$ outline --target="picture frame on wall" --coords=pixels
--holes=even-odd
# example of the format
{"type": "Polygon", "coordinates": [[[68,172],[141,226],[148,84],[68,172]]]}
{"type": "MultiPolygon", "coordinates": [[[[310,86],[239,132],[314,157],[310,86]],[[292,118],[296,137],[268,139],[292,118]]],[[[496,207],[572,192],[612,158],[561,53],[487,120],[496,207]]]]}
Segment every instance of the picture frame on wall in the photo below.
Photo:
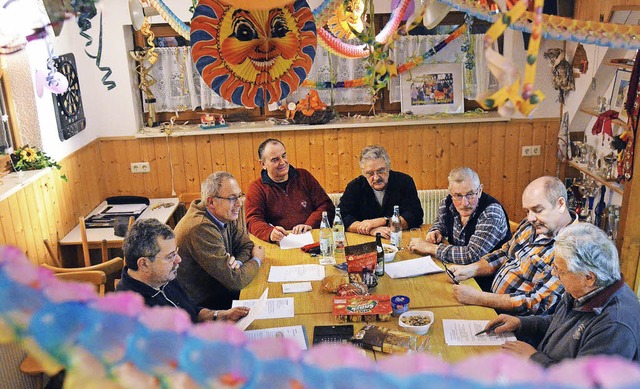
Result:
{"type": "Polygon", "coordinates": [[[621,114],[624,109],[624,105],[626,101],[628,92],[631,75],[631,72],[623,69],[617,69],[615,80],[610,101],[610,105],[611,109],[620,112],[621,114]]]}
{"type": "Polygon", "coordinates": [[[423,114],[448,113],[464,113],[463,64],[453,63],[443,63],[441,64],[432,64],[420,66],[402,74],[400,86],[402,91],[401,104],[402,113],[423,114]]]}

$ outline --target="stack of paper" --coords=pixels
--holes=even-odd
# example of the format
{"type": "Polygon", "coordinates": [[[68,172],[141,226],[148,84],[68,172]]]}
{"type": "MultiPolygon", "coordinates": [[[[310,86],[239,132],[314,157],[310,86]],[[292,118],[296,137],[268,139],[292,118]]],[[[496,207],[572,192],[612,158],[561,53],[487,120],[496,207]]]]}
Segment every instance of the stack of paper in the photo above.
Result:
{"type": "Polygon", "coordinates": [[[512,332],[503,333],[498,335],[492,332],[479,335],[474,335],[483,330],[489,321],[487,320],[459,320],[443,319],[443,327],[446,344],[450,346],[488,346],[501,345],[508,341],[517,341],[512,332]]]}
{"type": "Polygon", "coordinates": [[[296,234],[290,233],[283,238],[280,242],[280,249],[291,249],[300,248],[306,245],[314,243],[313,236],[312,238],[311,230],[307,232],[302,234],[296,234]]]}
{"type": "Polygon", "coordinates": [[[294,265],[290,266],[271,266],[269,275],[268,282],[291,282],[314,281],[321,281],[325,276],[325,268],[321,265],[294,265]]]}
{"type": "Polygon", "coordinates": [[[444,270],[437,266],[430,256],[427,256],[414,259],[385,264],[385,272],[392,278],[399,278],[412,277],[427,274],[442,272],[444,272],[444,270]]]}

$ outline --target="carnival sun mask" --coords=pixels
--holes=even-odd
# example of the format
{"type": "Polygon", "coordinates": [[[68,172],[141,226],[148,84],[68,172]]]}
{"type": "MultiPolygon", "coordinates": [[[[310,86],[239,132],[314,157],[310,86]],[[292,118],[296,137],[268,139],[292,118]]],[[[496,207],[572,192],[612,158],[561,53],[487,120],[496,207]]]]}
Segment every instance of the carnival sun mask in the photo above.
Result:
{"type": "Polygon", "coordinates": [[[312,14],[305,0],[298,0],[286,6],[269,10],[246,10],[233,7],[216,0],[201,0],[195,10],[191,25],[192,58],[204,81],[220,96],[237,104],[249,107],[261,106],[281,100],[294,90],[304,81],[315,57],[316,39],[316,31],[312,14]]]}

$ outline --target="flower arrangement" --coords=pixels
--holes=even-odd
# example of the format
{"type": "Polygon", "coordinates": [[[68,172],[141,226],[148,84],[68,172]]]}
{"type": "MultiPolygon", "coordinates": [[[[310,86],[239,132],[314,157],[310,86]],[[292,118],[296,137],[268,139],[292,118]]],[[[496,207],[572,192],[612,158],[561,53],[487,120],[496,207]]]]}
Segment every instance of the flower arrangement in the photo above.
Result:
{"type": "MultiPolygon", "coordinates": [[[[61,165],[56,161],[42,151],[28,145],[21,147],[19,147],[10,155],[13,168],[16,171],[24,171],[42,169],[42,168],[51,167],[61,170],[61,165]]],[[[63,173],[60,177],[63,181],[68,181],[68,179],[63,173]]]]}

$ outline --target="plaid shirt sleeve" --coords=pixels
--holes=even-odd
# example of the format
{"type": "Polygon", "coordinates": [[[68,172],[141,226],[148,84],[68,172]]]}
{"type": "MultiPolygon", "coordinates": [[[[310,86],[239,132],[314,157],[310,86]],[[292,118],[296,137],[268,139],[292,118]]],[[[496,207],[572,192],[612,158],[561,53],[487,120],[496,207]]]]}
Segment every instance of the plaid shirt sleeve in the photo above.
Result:
{"type": "Polygon", "coordinates": [[[437,250],[437,255],[439,259],[459,264],[467,264],[475,262],[483,256],[493,250],[497,243],[506,235],[508,227],[508,223],[500,205],[494,203],[486,208],[479,217],[474,233],[470,238],[468,244],[463,246],[459,245],[449,245],[439,244],[437,250]]]}

